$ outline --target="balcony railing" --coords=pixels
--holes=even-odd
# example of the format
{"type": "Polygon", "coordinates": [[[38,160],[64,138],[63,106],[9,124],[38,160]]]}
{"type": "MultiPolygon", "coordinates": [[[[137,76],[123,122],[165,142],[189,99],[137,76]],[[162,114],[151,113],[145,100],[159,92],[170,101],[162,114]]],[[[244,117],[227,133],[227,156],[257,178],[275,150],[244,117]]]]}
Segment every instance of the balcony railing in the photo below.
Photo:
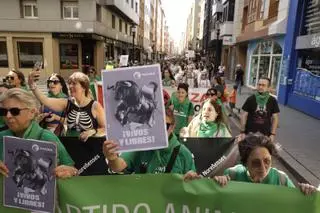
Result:
{"type": "Polygon", "coordinates": [[[320,75],[316,75],[310,71],[306,69],[301,68],[297,68],[297,73],[293,89],[293,93],[303,96],[307,97],[320,102],[320,75]]]}

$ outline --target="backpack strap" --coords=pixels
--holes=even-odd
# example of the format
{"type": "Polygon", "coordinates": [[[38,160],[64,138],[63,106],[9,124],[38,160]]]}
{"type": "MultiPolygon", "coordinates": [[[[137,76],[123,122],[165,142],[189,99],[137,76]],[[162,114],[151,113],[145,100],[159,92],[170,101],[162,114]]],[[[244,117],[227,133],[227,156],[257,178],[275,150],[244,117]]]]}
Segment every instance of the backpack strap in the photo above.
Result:
{"type": "Polygon", "coordinates": [[[176,160],[178,154],[180,149],[181,145],[177,145],[179,146],[176,146],[173,150],[169,161],[166,167],[165,172],[166,173],[170,173],[176,160]]]}

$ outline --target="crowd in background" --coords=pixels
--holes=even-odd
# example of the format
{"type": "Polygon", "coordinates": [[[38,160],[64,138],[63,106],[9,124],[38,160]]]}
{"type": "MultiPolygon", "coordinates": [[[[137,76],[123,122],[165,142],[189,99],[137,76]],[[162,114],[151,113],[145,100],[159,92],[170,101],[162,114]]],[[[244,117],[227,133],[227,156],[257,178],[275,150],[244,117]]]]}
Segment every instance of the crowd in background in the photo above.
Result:
{"type": "MultiPolygon", "coordinates": [[[[236,83],[230,91],[224,80],[225,67],[221,65],[215,70],[213,63],[205,63],[201,61],[178,60],[174,61],[164,61],[161,65],[163,87],[177,88],[171,95],[164,91],[164,97],[166,105],[166,121],[169,143],[169,147],[161,150],[133,152],[119,156],[117,139],[104,141],[103,152],[111,169],[116,172],[137,173],[177,173],[184,174],[184,180],[191,180],[200,178],[196,171],[191,152],[184,146],[181,137],[226,138],[232,137],[228,121],[228,114],[224,106],[228,104],[234,109],[236,102],[236,95],[243,83],[243,72],[240,65],[237,66],[236,75],[236,83]],[[206,98],[201,104],[199,113],[195,116],[194,107],[188,96],[189,88],[206,88],[206,98]],[[173,163],[169,161],[176,152],[173,163]],[[208,79],[211,72],[213,79],[208,79]]],[[[85,73],[77,72],[72,74],[66,82],[59,74],[52,74],[47,80],[48,95],[44,95],[39,89],[37,83],[39,79],[39,68],[32,71],[26,80],[21,72],[11,69],[6,77],[5,85],[1,87],[0,110],[1,126],[0,139],[2,149],[2,138],[9,135],[29,139],[35,139],[54,142],[58,144],[59,156],[59,163],[55,171],[57,176],[62,178],[71,177],[77,175],[77,171],[74,167],[74,163],[57,136],[66,135],[77,137],[84,142],[90,137],[103,136],[105,129],[104,110],[100,103],[95,100],[97,95],[94,89],[94,84],[102,79],[94,68],[90,67],[85,73]],[[32,103],[42,103],[41,107],[32,103]],[[65,123],[66,129],[62,131],[65,123]]],[[[275,148],[271,135],[258,133],[245,132],[246,135],[238,140],[241,160],[240,164],[226,170],[224,174],[213,177],[222,187],[230,180],[288,186],[294,187],[291,180],[280,171],[271,166],[272,157],[275,153],[275,148]]],[[[307,184],[299,184],[300,189],[306,194],[314,192],[315,188],[307,184]]],[[[4,163],[0,160],[0,172],[6,176],[10,172],[4,163]]],[[[256,95],[257,99],[263,100],[267,91],[263,91],[263,96],[256,95]]]]}

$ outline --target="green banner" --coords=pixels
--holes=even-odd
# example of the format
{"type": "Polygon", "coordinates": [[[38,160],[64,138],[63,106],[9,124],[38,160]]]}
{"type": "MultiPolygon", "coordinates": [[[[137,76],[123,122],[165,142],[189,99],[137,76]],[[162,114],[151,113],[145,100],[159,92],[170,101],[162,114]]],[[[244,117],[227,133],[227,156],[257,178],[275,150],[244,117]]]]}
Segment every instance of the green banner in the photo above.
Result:
{"type": "MultiPolygon", "coordinates": [[[[320,213],[320,193],[316,193],[311,196],[305,196],[297,189],[259,184],[254,184],[235,182],[230,182],[226,187],[222,188],[213,181],[208,179],[204,179],[188,182],[183,182],[181,175],[132,175],[126,176],[92,176],[76,177],[71,179],[58,181],[59,201],[60,208],[56,212],[69,213],[178,213],[320,213]]],[[[1,206],[0,213],[8,213],[29,212],[9,208],[5,208],[1,206]]]]}

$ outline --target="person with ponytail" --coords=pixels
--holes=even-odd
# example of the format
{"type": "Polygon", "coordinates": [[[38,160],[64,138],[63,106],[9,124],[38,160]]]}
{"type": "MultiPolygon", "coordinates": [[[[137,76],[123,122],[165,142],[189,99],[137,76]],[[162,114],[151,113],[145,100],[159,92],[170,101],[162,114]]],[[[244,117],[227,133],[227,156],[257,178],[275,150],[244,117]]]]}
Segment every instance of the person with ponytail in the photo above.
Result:
{"type": "Polygon", "coordinates": [[[279,120],[279,114],[280,110],[276,98],[269,94],[270,79],[263,77],[258,81],[257,92],[249,97],[247,99],[244,104],[242,108],[243,112],[241,116],[241,133],[239,139],[243,139],[245,135],[251,132],[255,133],[256,132],[260,132],[266,136],[270,137],[271,141],[274,141],[279,120]]]}

